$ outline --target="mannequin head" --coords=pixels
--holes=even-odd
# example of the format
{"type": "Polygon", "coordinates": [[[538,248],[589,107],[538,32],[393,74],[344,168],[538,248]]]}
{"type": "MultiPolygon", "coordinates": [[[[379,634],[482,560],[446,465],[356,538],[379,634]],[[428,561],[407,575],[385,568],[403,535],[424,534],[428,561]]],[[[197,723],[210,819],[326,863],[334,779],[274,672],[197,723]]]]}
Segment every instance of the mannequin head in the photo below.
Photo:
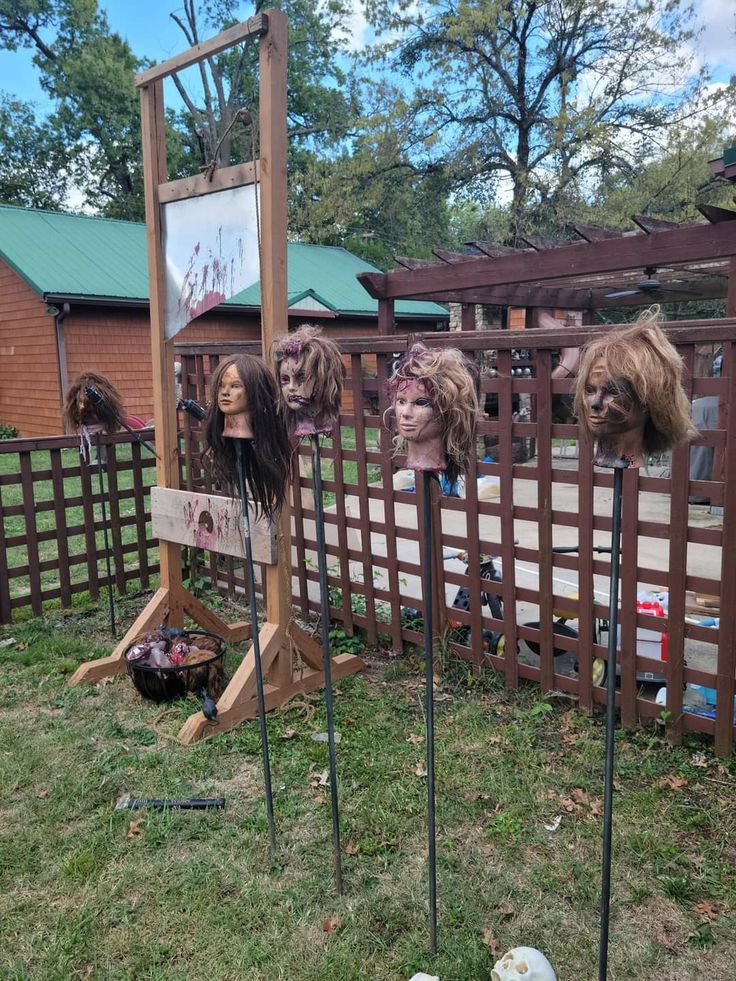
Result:
{"type": "Polygon", "coordinates": [[[296,438],[317,433],[331,433],[339,412],[345,375],[345,366],[337,345],[322,335],[318,328],[303,324],[298,330],[279,339],[273,347],[273,357],[276,375],[280,390],[280,407],[290,434],[296,438]]]}
{"type": "Polygon", "coordinates": [[[84,427],[88,430],[96,430],[111,434],[116,433],[120,428],[120,421],[124,414],[122,399],[119,392],[108,378],[96,372],[89,371],[81,374],[72,382],[67,391],[63,411],[63,422],[65,431],[70,434],[77,433],[84,427]],[[102,397],[102,401],[97,404],[89,398],[86,392],[87,388],[95,389],[102,397]]]}
{"type": "Polygon", "coordinates": [[[283,502],[287,485],[290,455],[287,434],[278,410],[278,393],[273,377],[261,359],[246,354],[232,356],[222,360],[212,376],[210,402],[204,422],[206,446],[202,460],[211,478],[229,493],[236,495],[239,485],[234,438],[244,439],[243,454],[246,468],[245,477],[257,508],[270,518],[283,502]]]}
{"type": "Polygon", "coordinates": [[[645,454],[661,452],[680,442],[691,439],[697,434],[691,420],[690,403],[682,387],[682,360],[657,324],[658,307],[644,313],[633,325],[613,331],[588,343],[583,349],[575,392],[575,411],[583,427],[597,443],[595,462],[600,466],[637,467],[643,464],[645,454]]]}
{"type": "Polygon", "coordinates": [[[389,393],[392,403],[386,414],[386,421],[396,427],[396,452],[406,451],[408,468],[419,470],[444,471],[450,483],[454,483],[460,474],[466,472],[474,445],[474,433],[478,407],[478,373],[461,352],[453,349],[431,349],[416,343],[399,362],[389,382],[389,393]]]}

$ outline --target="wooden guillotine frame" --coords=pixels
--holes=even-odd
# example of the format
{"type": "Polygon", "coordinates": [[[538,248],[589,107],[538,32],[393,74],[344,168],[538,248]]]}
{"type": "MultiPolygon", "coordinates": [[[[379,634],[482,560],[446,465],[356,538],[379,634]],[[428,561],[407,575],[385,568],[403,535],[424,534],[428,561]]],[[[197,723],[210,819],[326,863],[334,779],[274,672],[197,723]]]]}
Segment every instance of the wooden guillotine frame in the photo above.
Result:
{"type": "MultiPolygon", "coordinates": [[[[157,453],[157,488],[178,490],[179,474],[173,340],[164,339],[166,290],[160,207],[165,201],[191,198],[260,181],[262,348],[265,356],[275,338],[287,332],[288,316],[287,273],[287,141],[286,118],[287,74],[287,20],[281,11],[270,9],[137,75],[136,84],[140,91],[149,281],[155,430],[157,453]],[[213,174],[168,181],[163,86],[163,79],[246,40],[258,37],[260,78],[259,122],[260,160],[218,169],[213,174]]],[[[266,621],[259,630],[267,709],[275,708],[295,695],[320,689],[324,683],[321,645],[291,621],[291,543],[289,506],[283,506],[276,528],[276,561],[266,565],[266,621]],[[302,663],[295,670],[293,653],[298,653],[302,663]]],[[[235,644],[251,637],[250,622],[226,623],[183,586],[181,543],[160,538],[160,587],[110,656],[82,664],[69,681],[70,685],[98,681],[126,670],[124,652],[135,636],[164,624],[182,628],[186,617],[235,644]]],[[[252,645],[218,702],[218,723],[214,728],[201,711],[190,716],[178,734],[182,742],[189,743],[257,716],[255,657],[252,645]]],[[[365,664],[355,655],[343,654],[332,657],[332,677],[339,678],[360,671],[365,664]]]]}

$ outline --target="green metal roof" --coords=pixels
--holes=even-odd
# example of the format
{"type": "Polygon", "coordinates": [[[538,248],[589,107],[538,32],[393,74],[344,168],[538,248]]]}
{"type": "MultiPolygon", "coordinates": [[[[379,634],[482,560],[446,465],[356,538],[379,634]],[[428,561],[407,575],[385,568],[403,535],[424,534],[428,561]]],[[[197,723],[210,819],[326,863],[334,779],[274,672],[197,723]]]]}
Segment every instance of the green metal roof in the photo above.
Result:
{"type": "MultiPolygon", "coordinates": [[[[148,301],[146,230],[143,224],[88,216],[50,212],[0,205],[0,256],[41,296],[74,297],[123,301],[148,301]]],[[[288,283],[289,305],[297,306],[300,299],[310,295],[331,310],[346,314],[377,315],[377,301],[368,295],[356,278],[357,273],[379,270],[343,248],[288,243],[288,283]]],[[[436,303],[398,300],[395,306],[396,315],[447,317],[445,308],[436,303]]],[[[260,285],[256,284],[228,301],[227,306],[257,306],[260,302],[260,285]]]]}

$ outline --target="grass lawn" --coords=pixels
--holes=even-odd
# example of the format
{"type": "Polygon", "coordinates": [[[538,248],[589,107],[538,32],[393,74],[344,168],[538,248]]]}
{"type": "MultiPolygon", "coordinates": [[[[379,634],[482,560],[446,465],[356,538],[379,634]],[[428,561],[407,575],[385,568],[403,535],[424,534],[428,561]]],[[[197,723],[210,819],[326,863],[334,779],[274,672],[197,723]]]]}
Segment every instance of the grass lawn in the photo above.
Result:
{"type": "MultiPolygon", "coordinates": [[[[510,946],[523,944],[542,948],[556,968],[559,981],[596,978],[600,873],[603,724],[566,707],[540,702],[531,686],[507,693],[492,674],[474,682],[460,665],[449,665],[436,697],[437,744],[439,953],[429,958],[426,904],[426,822],[421,657],[390,660],[371,650],[368,671],[335,686],[345,894],[336,898],[333,881],[329,792],[318,779],[327,766],[327,747],[310,736],[326,726],[320,697],[300,699],[269,716],[279,861],[269,860],[257,721],[185,749],[174,736],[197,704],[193,699],[159,707],[142,701],[125,675],[99,686],[69,689],[65,680],[79,662],[111,650],[102,602],[98,608],[60,612],[0,630],[3,683],[0,702],[0,978],[53,980],[70,978],[340,981],[407,979],[421,969],[449,981],[488,981],[493,961],[510,946]],[[125,791],[139,797],[225,795],[228,807],[220,812],[114,811],[115,801],[125,791]]],[[[727,980],[736,977],[736,766],[713,758],[705,743],[693,738],[675,750],[651,730],[620,734],[617,747],[610,979],[727,980]]],[[[146,600],[121,601],[120,619],[128,623],[146,600]]]]}

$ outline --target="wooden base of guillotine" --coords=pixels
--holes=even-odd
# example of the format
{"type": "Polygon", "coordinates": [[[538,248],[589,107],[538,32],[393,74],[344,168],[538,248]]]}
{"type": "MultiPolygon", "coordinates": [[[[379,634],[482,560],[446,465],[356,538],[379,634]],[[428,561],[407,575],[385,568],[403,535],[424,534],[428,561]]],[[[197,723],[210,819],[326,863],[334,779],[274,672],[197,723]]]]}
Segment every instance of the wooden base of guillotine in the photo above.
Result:
{"type": "MultiPolygon", "coordinates": [[[[226,643],[237,644],[252,637],[251,621],[227,624],[181,585],[181,544],[191,544],[191,527],[197,528],[203,512],[210,518],[212,527],[236,529],[240,527],[239,504],[223,497],[157,487],[151,491],[153,533],[160,539],[162,579],[169,585],[160,587],[110,656],[82,664],[70,679],[69,684],[93,683],[126,671],[125,652],[137,636],[162,626],[183,628],[186,616],[204,629],[223,637],[226,643]],[[188,523],[184,519],[185,513],[194,518],[188,523]]],[[[278,707],[294,696],[318,690],[324,686],[322,646],[291,621],[290,590],[291,569],[288,564],[285,532],[288,527],[288,516],[282,515],[280,530],[253,513],[253,548],[257,561],[265,563],[267,620],[260,626],[259,635],[266,710],[278,707]]],[[[179,740],[186,744],[229,729],[243,721],[256,718],[258,713],[254,649],[252,645],[217,703],[218,714],[216,723],[207,719],[200,710],[189,717],[179,732],[179,740]]],[[[366,665],[358,656],[346,654],[333,656],[331,667],[333,678],[338,679],[360,671],[366,665]]],[[[226,554],[242,557],[242,543],[238,532],[233,531],[210,543],[226,554]]]]}
{"type": "MultiPolygon", "coordinates": [[[[182,627],[184,614],[195,621],[201,628],[218,634],[233,645],[251,637],[251,627],[249,622],[226,623],[183,587],[178,589],[160,588],[121,640],[111,655],[82,664],[68,681],[71,686],[96,682],[126,671],[125,650],[138,635],[165,625],[182,627]]],[[[266,710],[276,708],[295,696],[319,690],[325,685],[321,645],[293,623],[286,629],[268,621],[261,625],[259,633],[266,710]],[[298,655],[303,664],[293,667],[294,653],[298,655]]],[[[256,718],[258,714],[254,650],[251,646],[217,703],[218,715],[215,723],[207,719],[201,711],[192,714],[183,725],[178,735],[180,741],[187,744],[232,728],[241,722],[256,718]]],[[[356,655],[340,654],[332,658],[332,678],[337,679],[356,673],[364,668],[364,662],[356,655]]]]}

